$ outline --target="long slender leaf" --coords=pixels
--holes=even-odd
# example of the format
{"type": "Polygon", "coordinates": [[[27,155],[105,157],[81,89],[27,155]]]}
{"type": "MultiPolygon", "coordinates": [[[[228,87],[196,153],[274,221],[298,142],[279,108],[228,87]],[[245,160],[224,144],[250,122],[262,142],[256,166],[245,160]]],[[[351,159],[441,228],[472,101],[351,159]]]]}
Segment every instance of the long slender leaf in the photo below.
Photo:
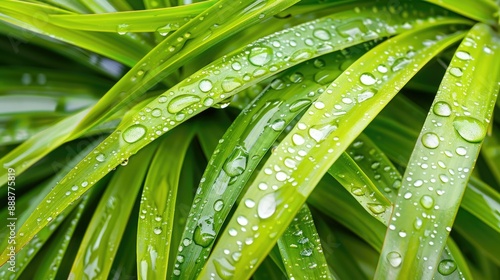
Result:
{"type": "MultiPolygon", "coordinates": [[[[482,75],[473,75],[472,69],[492,73],[494,77],[500,77],[500,52],[496,51],[500,42],[494,33],[486,25],[478,24],[471,31],[461,44],[452,61],[444,78],[432,107],[432,111],[428,116],[405,173],[404,180],[396,205],[377,270],[376,279],[401,279],[409,276],[424,279],[430,279],[438,268],[439,256],[450,230],[468,179],[478,153],[480,145],[486,133],[486,123],[490,120],[500,83],[495,78],[487,82],[482,75]],[[456,99],[461,96],[460,102],[456,99]]],[[[439,270],[440,274],[448,275],[448,270],[439,270]]]]}
{"type": "MultiPolygon", "coordinates": [[[[366,120],[377,114],[382,108],[397,92],[431,57],[462,37],[461,33],[436,38],[436,34],[442,32],[452,33],[449,25],[439,26],[407,32],[375,47],[352,65],[330,85],[294,128],[280,144],[264,166],[269,172],[260,172],[243,198],[255,201],[255,207],[249,208],[239,204],[235,216],[242,216],[248,218],[248,227],[259,225],[259,234],[256,238],[253,232],[235,230],[239,227],[234,215],[200,275],[201,278],[214,274],[224,277],[242,278],[252,272],[261,259],[252,256],[264,255],[283,231],[283,227],[275,227],[276,224],[288,224],[300,206],[329,167],[362,130],[366,125],[366,120]],[[296,161],[296,168],[290,168],[283,163],[283,157],[294,156],[299,150],[302,154],[296,161]],[[223,253],[227,250],[231,253],[241,252],[242,256],[250,256],[234,262],[223,253]],[[247,238],[258,239],[249,245],[236,246],[236,244],[247,238]],[[432,40],[436,43],[430,46],[425,44],[415,45],[420,40],[432,40]],[[391,68],[390,72],[383,69],[381,74],[377,69],[381,64],[391,68]],[[259,188],[258,184],[264,184],[270,188],[259,188]],[[351,82],[353,78],[358,80],[355,84],[351,82]],[[350,77],[351,73],[355,73],[355,77],[350,77]],[[308,128],[306,124],[315,124],[308,128]],[[303,159],[315,159],[313,162],[303,159]]],[[[461,22],[450,20],[449,24],[461,22]]]]}

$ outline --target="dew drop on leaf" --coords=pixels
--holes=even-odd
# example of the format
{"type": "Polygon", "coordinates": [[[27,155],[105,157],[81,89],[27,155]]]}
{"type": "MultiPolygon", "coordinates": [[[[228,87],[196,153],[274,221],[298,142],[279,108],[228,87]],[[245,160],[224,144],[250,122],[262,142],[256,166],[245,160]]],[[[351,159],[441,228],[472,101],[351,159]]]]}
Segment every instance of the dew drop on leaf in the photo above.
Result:
{"type": "Polygon", "coordinates": [[[272,216],[276,210],[276,206],[275,195],[272,193],[270,193],[261,198],[261,199],[258,204],[257,211],[259,218],[264,219],[266,219],[272,216]]]}
{"type": "Polygon", "coordinates": [[[214,221],[213,217],[206,216],[200,218],[194,233],[193,239],[195,243],[196,244],[200,246],[205,247],[209,246],[214,240],[216,235],[214,227],[214,221]]]}
{"type": "Polygon", "coordinates": [[[271,128],[275,131],[280,131],[284,129],[285,125],[286,124],[284,120],[280,119],[275,120],[271,125],[271,128]]]}
{"type": "Polygon", "coordinates": [[[320,28],[318,28],[313,31],[313,36],[318,39],[325,41],[326,41],[330,40],[331,36],[331,34],[327,30],[320,28]]]}
{"type": "Polygon", "coordinates": [[[368,208],[372,213],[376,214],[380,214],[384,212],[385,212],[386,209],[385,206],[382,205],[377,203],[368,203],[368,208]]]}
{"type": "Polygon", "coordinates": [[[387,257],[386,255],[387,260],[391,266],[396,268],[400,266],[402,262],[402,258],[400,254],[397,252],[393,251],[389,253],[388,252],[387,257]]]}
{"type": "Polygon", "coordinates": [[[228,176],[232,177],[240,175],[245,171],[247,164],[248,157],[248,153],[245,151],[243,147],[239,146],[237,146],[228,158],[225,163],[223,167],[224,170],[228,176]]]}
{"type": "Polygon", "coordinates": [[[154,117],[159,117],[163,114],[162,113],[161,109],[156,108],[152,110],[151,115],[154,117]]]}
{"type": "Polygon", "coordinates": [[[212,82],[211,81],[207,79],[204,79],[200,81],[198,85],[199,89],[203,92],[207,92],[211,90],[213,86],[212,82]]]}
{"type": "Polygon", "coordinates": [[[433,109],[434,114],[438,115],[439,116],[446,117],[450,116],[452,111],[451,107],[448,103],[443,101],[439,101],[434,104],[433,109]]]}
{"type": "Polygon", "coordinates": [[[423,145],[428,148],[433,149],[437,148],[439,146],[440,140],[439,142],[439,138],[435,133],[429,132],[423,135],[421,140],[423,145]]]}
{"type": "Polygon", "coordinates": [[[484,124],[480,121],[472,117],[462,116],[455,118],[453,122],[453,126],[460,136],[465,140],[469,142],[474,143],[481,142],[484,138],[486,134],[486,128],[484,124]]]}
{"type": "Polygon", "coordinates": [[[457,77],[461,77],[463,74],[463,72],[461,68],[455,67],[451,67],[449,70],[449,72],[452,76],[457,77]]]}
{"type": "Polygon", "coordinates": [[[226,258],[218,258],[220,259],[216,259],[213,261],[215,269],[217,273],[220,278],[226,280],[226,279],[230,279],[233,277],[235,268],[234,267],[226,258]]]}
{"type": "Polygon", "coordinates": [[[242,85],[242,83],[238,78],[232,77],[226,77],[222,82],[221,86],[224,92],[230,92],[234,90],[242,85]]]}
{"type": "Polygon", "coordinates": [[[426,209],[431,209],[434,204],[434,200],[431,196],[427,195],[423,195],[420,200],[420,204],[426,209]]]}
{"type": "Polygon", "coordinates": [[[216,212],[221,211],[224,205],[224,204],[223,200],[222,200],[218,199],[220,200],[215,201],[214,205],[214,209],[216,212]]]}
{"type": "Polygon", "coordinates": [[[256,66],[262,66],[266,64],[270,61],[271,61],[273,55],[273,51],[271,48],[264,46],[260,46],[262,47],[255,47],[251,49],[248,58],[250,62],[251,63],[256,66]]]}
{"type": "Polygon", "coordinates": [[[125,129],[123,133],[122,134],[123,139],[128,143],[134,143],[136,142],[143,137],[146,133],[146,128],[142,125],[138,124],[134,124],[125,129]]]}
{"type": "Polygon", "coordinates": [[[99,162],[103,162],[105,159],[105,155],[101,153],[96,156],[96,160],[99,162]]]}
{"type": "Polygon", "coordinates": [[[364,85],[369,86],[375,84],[377,80],[376,79],[373,75],[374,74],[368,73],[362,73],[360,77],[360,82],[364,85]]]}
{"type": "Polygon", "coordinates": [[[472,58],[470,54],[468,52],[464,51],[457,51],[455,54],[456,57],[462,60],[470,60],[472,58]]]}
{"type": "Polygon", "coordinates": [[[443,260],[439,263],[438,268],[439,273],[443,275],[449,275],[453,273],[457,268],[457,266],[455,262],[453,260],[449,259],[444,259],[446,260],[443,260]]]}
{"type": "Polygon", "coordinates": [[[170,113],[174,114],[184,109],[189,106],[194,104],[200,101],[199,97],[195,95],[181,95],[172,99],[168,105],[167,109],[170,113]]]}

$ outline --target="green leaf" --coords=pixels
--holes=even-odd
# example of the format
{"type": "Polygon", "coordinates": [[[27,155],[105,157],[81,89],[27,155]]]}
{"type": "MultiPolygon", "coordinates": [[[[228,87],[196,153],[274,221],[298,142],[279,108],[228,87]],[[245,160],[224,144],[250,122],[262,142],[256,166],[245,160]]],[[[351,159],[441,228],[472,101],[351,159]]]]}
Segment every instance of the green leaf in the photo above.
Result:
{"type": "Polygon", "coordinates": [[[497,19],[494,17],[498,17],[498,6],[491,1],[485,0],[425,0],[428,2],[438,5],[462,15],[478,21],[492,25],[494,25],[497,23],[497,19]]]}
{"type": "Polygon", "coordinates": [[[51,23],[69,29],[103,32],[117,32],[121,33],[130,32],[157,32],[165,36],[168,33],[176,30],[193,18],[203,12],[208,8],[214,5],[215,1],[211,0],[192,4],[174,7],[137,11],[91,14],[73,14],[49,15],[51,23]]]}
{"type": "Polygon", "coordinates": [[[191,141],[194,136],[195,130],[193,126],[182,126],[174,131],[167,134],[161,141],[150,166],[144,187],[142,193],[137,234],[137,268],[138,274],[144,279],[154,278],[157,279],[162,279],[166,277],[169,259],[169,253],[172,242],[171,238],[174,225],[174,218],[176,202],[179,187],[179,179],[184,158],[184,156],[191,141]]]}
{"type": "MultiPolygon", "coordinates": [[[[129,161],[128,158],[123,164],[115,173],[101,199],[86,231],[75,259],[69,277],[71,279],[76,279],[101,277],[106,278],[110,271],[116,253],[138,193],[143,184],[145,174],[149,165],[148,162],[155,151],[158,143],[154,143],[146,148],[129,161]]],[[[78,189],[88,187],[85,185],[80,186],[74,186],[73,192],[78,189]]]]}
{"type": "MultiPolygon", "coordinates": [[[[278,241],[278,245],[287,272],[287,276],[291,279],[299,278],[304,279],[333,279],[330,274],[320,241],[318,233],[314,224],[314,221],[309,209],[305,203],[278,241]]],[[[240,258],[236,255],[232,256],[235,257],[240,258]]]]}
{"type": "MultiPolygon", "coordinates": [[[[500,51],[497,51],[500,41],[488,26],[478,23],[469,33],[456,52],[440,87],[413,152],[404,176],[404,182],[397,200],[396,205],[377,270],[376,279],[400,279],[409,277],[423,279],[430,279],[439,266],[439,253],[444,246],[458,208],[482,141],[486,133],[486,123],[490,120],[500,83],[497,79],[486,80],[483,75],[476,75],[477,72],[489,73],[494,77],[500,77],[500,51]]],[[[440,269],[440,273],[446,275],[451,271],[440,269]]]]}
{"type": "Polygon", "coordinates": [[[330,166],[364,128],[367,124],[366,120],[377,114],[409,79],[433,56],[462,37],[462,33],[443,35],[452,33],[454,28],[448,26],[462,21],[443,20],[444,26],[435,26],[404,33],[385,42],[371,50],[342,73],[319,98],[280,144],[263,167],[271,172],[260,172],[242,199],[255,201],[255,206],[250,208],[240,204],[201,273],[199,278],[208,277],[213,273],[223,277],[243,278],[250,274],[261,259],[257,258],[267,253],[283,231],[283,227],[275,227],[276,223],[288,224],[312,190],[330,166]],[[247,217],[249,229],[255,225],[259,226],[259,238],[255,238],[253,232],[240,230],[235,217],[247,217]],[[240,252],[243,257],[237,262],[233,262],[223,251],[231,253],[240,252]],[[293,156],[296,162],[295,168],[290,168],[283,163],[283,158],[293,156]],[[248,238],[255,239],[251,245],[235,246],[248,238]],[[426,40],[433,40],[435,44],[416,44],[426,40]],[[381,71],[377,70],[381,64],[385,65],[381,71]],[[269,188],[259,187],[262,183],[269,188]]]}

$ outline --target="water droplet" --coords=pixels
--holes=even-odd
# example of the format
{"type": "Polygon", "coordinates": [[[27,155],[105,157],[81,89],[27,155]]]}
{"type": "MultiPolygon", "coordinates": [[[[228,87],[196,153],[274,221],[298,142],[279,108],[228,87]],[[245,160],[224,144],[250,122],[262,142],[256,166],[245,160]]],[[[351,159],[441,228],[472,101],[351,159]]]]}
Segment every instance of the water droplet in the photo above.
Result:
{"type": "Polygon", "coordinates": [[[119,24],[117,27],[117,33],[120,35],[125,35],[129,30],[129,25],[127,24],[119,24]]]}
{"type": "Polygon", "coordinates": [[[275,120],[271,125],[271,128],[275,131],[280,131],[284,129],[285,125],[286,124],[284,120],[280,119],[275,120]]]}
{"type": "Polygon", "coordinates": [[[376,90],[369,90],[362,93],[358,94],[357,99],[358,103],[364,102],[365,101],[369,99],[374,96],[377,92],[376,90]]]}
{"type": "Polygon", "coordinates": [[[237,146],[228,158],[225,163],[223,167],[224,170],[228,176],[232,177],[241,175],[244,172],[246,168],[248,158],[248,154],[244,149],[243,147],[239,146],[237,146]]]}
{"type": "Polygon", "coordinates": [[[295,83],[299,83],[303,81],[303,77],[304,78],[302,73],[298,72],[293,72],[295,73],[291,74],[289,78],[291,82],[295,83]]]}
{"type": "Polygon", "coordinates": [[[439,263],[438,268],[439,273],[443,275],[449,275],[453,273],[457,268],[457,266],[455,262],[453,260],[449,259],[444,259],[446,260],[443,260],[439,263]]]}
{"type": "Polygon", "coordinates": [[[449,69],[449,73],[453,76],[457,77],[461,77],[463,74],[463,72],[461,68],[456,67],[452,67],[449,69]]]}
{"type": "Polygon", "coordinates": [[[242,69],[242,66],[239,62],[235,61],[237,62],[233,62],[231,65],[232,69],[236,71],[238,71],[242,69]]]}
{"type": "Polygon", "coordinates": [[[389,253],[388,253],[386,258],[391,266],[396,268],[400,266],[402,262],[402,258],[400,254],[397,252],[393,251],[389,253]]]}
{"type": "Polygon", "coordinates": [[[460,146],[458,147],[457,147],[455,151],[456,151],[457,154],[461,156],[465,156],[467,153],[467,151],[465,147],[461,146],[460,146]]]}
{"type": "Polygon", "coordinates": [[[434,200],[431,196],[425,195],[424,194],[420,200],[420,204],[423,205],[421,206],[427,209],[431,209],[434,204],[434,200]]]}
{"type": "Polygon", "coordinates": [[[376,214],[380,214],[384,212],[385,212],[386,209],[385,206],[382,205],[378,203],[368,203],[368,208],[372,213],[376,214]]]}
{"type": "Polygon", "coordinates": [[[213,86],[211,81],[207,79],[204,79],[200,81],[198,86],[201,91],[203,92],[207,92],[211,90],[213,86]]]}
{"type": "Polygon", "coordinates": [[[160,117],[162,114],[162,110],[157,108],[156,108],[152,110],[151,115],[154,117],[160,117]]]}
{"type": "Polygon", "coordinates": [[[375,84],[377,80],[376,79],[371,73],[362,73],[360,77],[360,82],[365,85],[369,86],[375,84]]]}
{"type": "Polygon", "coordinates": [[[381,64],[377,67],[377,71],[383,74],[387,73],[388,69],[385,65],[381,64]]]}
{"type": "Polygon", "coordinates": [[[399,236],[403,238],[407,236],[407,233],[404,231],[400,231],[398,234],[399,236]]]}
{"type": "Polygon", "coordinates": [[[194,235],[193,239],[195,243],[203,247],[207,247],[208,246],[214,241],[216,233],[215,232],[214,225],[214,221],[212,217],[204,216],[199,219],[197,226],[195,229],[194,235]]]}
{"type": "Polygon", "coordinates": [[[226,77],[222,82],[221,86],[224,92],[230,92],[241,86],[242,84],[241,80],[235,77],[226,77]]]}
{"type": "Polygon", "coordinates": [[[341,36],[352,39],[360,36],[364,33],[368,31],[368,30],[365,25],[361,20],[353,20],[353,21],[343,24],[337,27],[337,30],[341,36]]]}
{"type": "Polygon", "coordinates": [[[160,227],[156,227],[156,229],[155,227],[153,231],[154,233],[154,234],[158,235],[162,233],[162,229],[160,227]]]}
{"type": "Polygon", "coordinates": [[[466,117],[462,116],[460,117],[456,117],[453,122],[453,126],[460,136],[466,141],[474,143],[481,142],[484,138],[486,134],[486,128],[484,124],[479,120],[472,117],[466,117]]]}
{"type": "Polygon", "coordinates": [[[313,63],[313,65],[317,68],[321,68],[325,66],[326,64],[324,60],[319,58],[317,59],[315,59],[313,63]]]}
{"type": "Polygon", "coordinates": [[[136,142],[143,137],[146,133],[146,129],[143,125],[137,124],[133,125],[132,125],[125,129],[122,135],[123,138],[126,142],[131,144],[136,142]]]}
{"type": "Polygon", "coordinates": [[[296,51],[290,56],[290,61],[295,62],[297,62],[309,59],[312,57],[313,57],[314,53],[313,51],[305,49],[301,49],[296,51]]]}
{"type": "Polygon", "coordinates": [[[322,85],[326,85],[331,83],[332,82],[339,76],[341,72],[336,70],[320,70],[322,71],[318,71],[314,76],[314,81],[322,85]]]}
{"type": "Polygon", "coordinates": [[[311,104],[311,101],[307,99],[299,99],[291,104],[289,108],[290,112],[295,112],[300,110],[306,107],[311,104]]]}
{"type": "Polygon", "coordinates": [[[407,192],[404,194],[404,198],[406,199],[410,199],[412,197],[412,193],[411,192],[407,192]]]}
{"type": "Polygon", "coordinates": [[[443,101],[438,101],[440,102],[436,102],[433,107],[433,111],[436,115],[445,117],[450,116],[452,111],[451,107],[448,103],[443,101]]]}
{"type": "Polygon", "coordinates": [[[428,148],[433,149],[437,148],[439,146],[440,140],[439,142],[439,138],[435,133],[429,132],[423,135],[421,140],[423,145],[428,148]]]}
{"type": "Polygon", "coordinates": [[[312,249],[308,248],[303,249],[300,253],[300,255],[304,257],[308,257],[312,255],[313,252],[312,249]]]}
{"type": "Polygon", "coordinates": [[[411,61],[411,60],[405,57],[404,58],[400,58],[396,59],[391,67],[391,70],[394,72],[396,72],[406,67],[411,61]]]}
{"type": "Polygon", "coordinates": [[[357,196],[361,196],[365,194],[364,189],[359,187],[353,187],[351,190],[352,194],[356,195],[357,196]]]}
{"type": "Polygon", "coordinates": [[[419,218],[417,217],[415,220],[413,225],[416,230],[418,230],[422,227],[423,221],[419,218]]]}
{"type": "Polygon", "coordinates": [[[303,137],[299,134],[295,134],[292,136],[292,140],[295,145],[301,145],[305,143],[305,141],[303,137]]]}
{"type": "Polygon", "coordinates": [[[311,127],[308,132],[310,137],[314,139],[315,141],[319,143],[329,136],[333,131],[337,130],[337,126],[328,124],[324,125],[320,125],[311,127]]]}
{"type": "Polygon", "coordinates": [[[318,28],[313,31],[313,36],[318,39],[326,41],[330,40],[331,36],[331,34],[327,30],[320,28],[318,28]]]}
{"type": "Polygon", "coordinates": [[[272,193],[266,195],[259,201],[257,209],[258,216],[262,219],[266,219],[272,216],[276,210],[276,206],[275,195],[272,193]]]}
{"type": "Polygon", "coordinates": [[[224,205],[224,204],[223,200],[217,200],[216,202],[215,200],[214,206],[214,210],[218,212],[219,211],[221,211],[224,205]]]}
{"type": "Polygon", "coordinates": [[[468,52],[464,51],[457,51],[455,54],[456,57],[462,60],[470,60],[472,58],[470,54],[468,52]]]}
{"type": "Polygon", "coordinates": [[[213,261],[214,265],[214,266],[217,273],[220,278],[225,280],[232,279],[234,274],[235,269],[233,265],[225,258],[220,258],[213,261]]]}
{"type": "Polygon", "coordinates": [[[105,160],[105,155],[101,153],[96,156],[96,160],[99,162],[104,162],[105,160]]]}
{"type": "Polygon", "coordinates": [[[262,66],[266,64],[270,61],[271,61],[273,55],[273,51],[271,48],[264,46],[260,46],[262,47],[255,47],[251,49],[248,58],[250,62],[251,63],[256,66],[262,66]]]}
{"type": "Polygon", "coordinates": [[[246,226],[248,223],[248,221],[246,217],[242,216],[238,216],[237,219],[238,224],[242,226],[246,226]]]}
{"type": "Polygon", "coordinates": [[[167,109],[170,113],[175,114],[189,106],[194,104],[200,101],[199,97],[195,95],[181,95],[173,98],[168,105],[167,109]]]}
{"type": "Polygon", "coordinates": [[[245,203],[245,206],[249,208],[253,208],[255,206],[255,202],[254,201],[250,199],[246,199],[244,203],[245,203]]]}
{"type": "Polygon", "coordinates": [[[208,97],[203,100],[203,105],[208,107],[214,104],[214,99],[210,97],[208,97]]]}

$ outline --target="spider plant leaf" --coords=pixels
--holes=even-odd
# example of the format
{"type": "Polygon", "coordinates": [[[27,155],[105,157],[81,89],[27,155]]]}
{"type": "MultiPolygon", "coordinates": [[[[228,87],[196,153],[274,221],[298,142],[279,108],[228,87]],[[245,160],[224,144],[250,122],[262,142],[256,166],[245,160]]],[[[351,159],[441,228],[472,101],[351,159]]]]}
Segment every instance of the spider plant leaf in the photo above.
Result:
{"type": "MultiPolygon", "coordinates": [[[[314,224],[314,221],[307,204],[304,204],[278,241],[280,252],[287,272],[287,276],[291,279],[299,278],[306,279],[333,279],[330,274],[318,233],[314,224]]],[[[239,256],[232,255],[239,258],[239,256]]]]}
{"type": "Polygon", "coordinates": [[[486,0],[426,0],[426,1],[445,8],[470,18],[484,23],[496,25],[498,19],[494,18],[496,13],[498,18],[498,7],[492,1],[486,0]]]}
{"type": "Polygon", "coordinates": [[[144,279],[153,278],[158,279],[162,279],[166,277],[169,259],[169,253],[172,242],[171,238],[174,225],[174,215],[179,186],[179,179],[184,158],[186,152],[195,132],[194,127],[190,126],[181,126],[174,131],[167,134],[161,141],[149,168],[144,187],[142,193],[138,226],[137,233],[137,267],[138,275],[144,279]]]}
{"type": "Polygon", "coordinates": [[[391,210],[392,206],[390,202],[374,184],[370,177],[368,177],[352,158],[348,154],[344,152],[340,156],[333,164],[327,172],[336,179],[345,189],[349,191],[358,202],[366,211],[370,212],[377,219],[386,225],[388,222],[392,212],[391,210]]]}
{"type": "MultiPolygon", "coordinates": [[[[418,70],[437,53],[464,36],[462,32],[453,33],[447,23],[442,26],[435,26],[404,33],[385,42],[371,50],[347,69],[339,76],[309,109],[294,128],[279,145],[264,166],[269,172],[260,172],[242,199],[255,201],[255,205],[250,207],[240,204],[199,276],[201,279],[214,273],[222,277],[244,278],[252,272],[261,259],[252,256],[265,255],[283,231],[283,227],[275,228],[276,223],[288,224],[301,205],[330,166],[365,127],[367,119],[377,114],[383,107],[418,70]],[[260,239],[255,237],[252,231],[243,231],[235,218],[241,216],[248,219],[248,228],[258,224],[260,239]],[[301,151],[294,169],[283,164],[284,157],[294,156],[297,151],[301,151]],[[242,258],[237,262],[232,261],[224,251],[231,253],[241,252],[242,258]],[[381,64],[385,64],[392,69],[381,73],[376,70],[381,64]],[[235,246],[248,238],[254,239],[252,244],[248,245],[235,246]],[[436,44],[416,44],[425,40],[433,40],[436,44]],[[314,162],[302,160],[314,158],[314,162]],[[356,73],[356,77],[350,77],[351,73],[356,73]],[[406,53],[411,50],[409,58],[406,53]],[[350,81],[357,79],[356,84],[350,81]]],[[[458,21],[450,20],[451,25],[458,21]]]]}
{"type": "Polygon", "coordinates": [[[135,11],[129,11],[109,13],[83,14],[69,14],[49,15],[51,23],[69,29],[103,32],[157,32],[161,35],[167,35],[167,33],[177,30],[191,19],[197,16],[216,3],[216,1],[211,0],[192,4],[174,7],[135,11]]]}
{"type": "Polygon", "coordinates": [[[68,14],[68,12],[54,7],[38,3],[25,2],[10,0],[0,2],[0,7],[3,11],[0,15],[0,19],[11,24],[48,36],[53,36],[62,41],[72,44],[113,59],[129,66],[133,66],[138,61],[151,49],[146,44],[142,44],[139,40],[126,36],[121,36],[118,34],[109,34],[91,33],[75,30],[69,30],[57,26],[51,23],[48,16],[50,14],[68,14]],[[123,48],[124,44],[128,48],[123,48]]]}
{"type": "MultiPolygon", "coordinates": [[[[208,255],[213,245],[213,239],[217,235],[210,235],[210,240],[200,241],[196,234],[202,232],[203,224],[199,224],[202,217],[213,217],[211,233],[219,232],[231,209],[249,179],[260,162],[266,155],[264,151],[270,150],[278,137],[292,121],[296,117],[320,95],[325,87],[326,80],[332,80],[340,74],[339,68],[348,65],[360,56],[364,48],[351,48],[341,52],[337,52],[292,68],[277,77],[238,117],[220,140],[210,161],[194,201],[204,201],[192,209],[183,238],[185,240],[194,240],[194,244],[183,245],[180,254],[187,260],[182,263],[177,263],[180,271],[179,277],[191,278],[183,273],[192,273],[201,268],[202,264],[199,260],[208,255]],[[213,193],[221,194],[222,197],[214,196],[213,193]],[[193,264],[198,264],[197,269],[192,268],[193,264]],[[266,137],[257,137],[264,134],[266,137]]],[[[213,136],[202,136],[205,138],[213,136]]]]}
{"type": "MultiPolygon", "coordinates": [[[[94,194],[97,189],[95,189],[90,192],[85,194],[72,212],[63,220],[61,225],[58,228],[56,223],[61,216],[58,217],[55,222],[51,224],[50,228],[57,228],[57,230],[44,245],[41,252],[36,255],[36,259],[32,261],[38,265],[37,270],[32,270],[33,266],[30,262],[31,267],[22,274],[20,278],[32,278],[39,277],[45,279],[55,279],[57,273],[63,258],[83,212],[88,209],[88,204],[91,196],[95,196],[94,194]]],[[[28,252],[34,248],[38,249],[42,240],[36,240],[39,242],[34,242],[34,246],[27,245],[28,252]]],[[[34,239],[29,243],[36,241],[34,239]]]]}
{"type": "MultiPolygon", "coordinates": [[[[157,147],[158,143],[154,143],[143,150],[127,162],[127,166],[123,166],[115,172],[106,189],[88,226],[73,264],[70,274],[68,278],[73,279],[93,278],[98,277],[106,278],[109,273],[119,245],[128,221],[138,193],[143,184],[144,178],[148,168],[150,159],[157,147]]],[[[75,186],[75,189],[87,187],[86,186],[75,186]]]]}
{"type": "MultiPolygon", "coordinates": [[[[240,30],[276,13],[298,1],[299,0],[282,0],[269,2],[261,0],[257,1],[246,0],[236,5],[232,0],[222,0],[183,26],[165,39],[152,50],[127,73],[100,101],[80,124],[79,129],[85,129],[90,123],[94,123],[119,109],[138,97],[145,91],[173,72],[179,67],[186,63],[188,59],[194,57],[220,41],[226,36],[233,34],[240,30]],[[214,24],[218,27],[212,28],[214,24]],[[199,24],[200,20],[204,24],[199,24]]],[[[190,84],[189,80],[184,84],[190,84]]]]}
{"type": "Polygon", "coordinates": [[[486,133],[485,122],[489,122],[496,99],[500,84],[497,79],[486,80],[483,75],[472,75],[476,71],[490,73],[494,77],[500,77],[500,49],[500,40],[489,27],[483,24],[477,24],[469,33],[456,52],[441,85],[413,152],[406,170],[402,187],[396,205],[377,270],[376,279],[416,277],[420,279],[430,279],[436,270],[445,275],[453,272],[439,266],[439,255],[447,238],[476,158],[482,141],[486,133]]]}
{"type": "Polygon", "coordinates": [[[113,12],[130,10],[131,8],[127,1],[123,1],[109,0],[105,1],[95,0],[79,0],[79,3],[80,2],[84,5],[90,10],[95,13],[109,13],[113,12]]]}

